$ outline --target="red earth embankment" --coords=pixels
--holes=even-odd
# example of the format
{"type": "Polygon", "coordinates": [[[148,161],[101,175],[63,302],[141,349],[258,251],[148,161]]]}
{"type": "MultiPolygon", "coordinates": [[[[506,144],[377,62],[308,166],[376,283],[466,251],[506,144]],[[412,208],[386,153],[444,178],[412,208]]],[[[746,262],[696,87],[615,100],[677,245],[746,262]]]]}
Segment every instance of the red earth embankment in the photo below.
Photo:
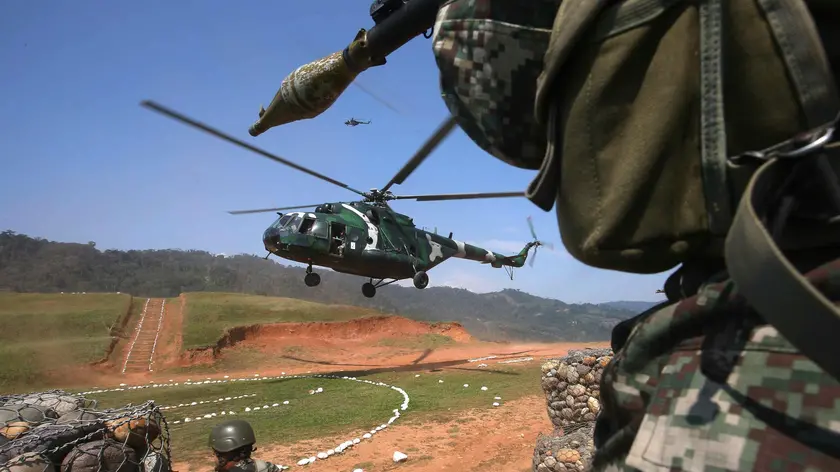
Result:
{"type": "Polygon", "coordinates": [[[294,344],[309,344],[309,340],[335,342],[368,343],[388,338],[407,338],[428,335],[440,335],[448,337],[459,344],[473,341],[471,336],[461,324],[456,322],[439,322],[433,323],[416,321],[397,316],[373,316],[338,322],[273,323],[234,327],[227,330],[214,346],[185,351],[182,359],[188,364],[211,362],[217,358],[224,349],[228,349],[242,343],[270,344],[282,341],[294,341],[294,344]]]}

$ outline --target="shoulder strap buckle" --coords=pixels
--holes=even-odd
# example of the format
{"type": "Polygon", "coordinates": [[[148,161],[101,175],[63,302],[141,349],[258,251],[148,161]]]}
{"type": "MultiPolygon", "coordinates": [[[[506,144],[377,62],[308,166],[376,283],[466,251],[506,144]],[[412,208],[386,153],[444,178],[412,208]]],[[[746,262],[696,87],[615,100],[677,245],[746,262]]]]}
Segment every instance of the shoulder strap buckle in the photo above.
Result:
{"type": "Polygon", "coordinates": [[[731,160],[735,162],[748,159],[766,162],[775,158],[782,160],[807,156],[828,149],[836,147],[840,142],[840,133],[837,132],[840,127],[840,113],[834,120],[817,128],[802,133],[788,140],[759,151],[749,151],[732,157],[731,160]]]}

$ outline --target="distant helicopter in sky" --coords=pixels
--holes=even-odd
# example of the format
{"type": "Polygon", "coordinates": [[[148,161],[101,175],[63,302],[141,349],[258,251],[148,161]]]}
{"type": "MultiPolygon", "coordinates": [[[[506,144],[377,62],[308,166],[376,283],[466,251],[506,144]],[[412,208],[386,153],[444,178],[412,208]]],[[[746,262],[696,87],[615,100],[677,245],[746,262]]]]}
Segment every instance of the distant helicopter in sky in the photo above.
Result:
{"type": "Polygon", "coordinates": [[[353,127],[360,125],[367,125],[371,123],[371,121],[370,120],[366,121],[362,121],[356,120],[357,119],[351,117],[349,120],[345,121],[345,123],[344,124],[348,126],[353,127]]]}

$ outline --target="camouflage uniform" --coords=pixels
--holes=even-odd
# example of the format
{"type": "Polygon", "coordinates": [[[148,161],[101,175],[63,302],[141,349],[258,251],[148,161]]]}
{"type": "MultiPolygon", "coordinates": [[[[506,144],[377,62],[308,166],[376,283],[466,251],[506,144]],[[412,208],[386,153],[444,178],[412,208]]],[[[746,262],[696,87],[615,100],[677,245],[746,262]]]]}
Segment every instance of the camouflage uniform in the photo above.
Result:
{"type": "MultiPolygon", "coordinates": [[[[665,291],[670,300],[616,327],[613,333],[614,360],[604,371],[601,386],[601,411],[595,431],[596,453],[590,466],[593,470],[694,471],[821,471],[840,470],[840,356],[827,355],[840,317],[840,263],[836,233],[817,252],[782,256],[759,221],[772,210],[765,205],[768,182],[776,183],[788,170],[778,158],[760,169],[746,190],[727,241],[726,265],[722,257],[683,267],[668,280],[665,291]],[[821,325],[813,332],[814,346],[808,346],[807,331],[793,325],[805,313],[810,323],[822,316],[821,325]]],[[[540,122],[535,86],[547,66],[543,63],[560,1],[452,0],[440,9],[433,39],[444,101],[469,137],[491,155],[517,167],[545,170],[544,156],[552,152],[544,136],[558,133],[540,122]]],[[[637,8],[633,15],[644,15],[671,2],[586,0],[589,4],[646,3],[650,9],[637,8]]],[[[836,74],[839,43],[824,40],[836,74]]],[[[796,49],[798,38],[788,37],[782,42],[787,51],[796,49]]],[[[833,97],[818,105],[837,111],[833,97]]],[[[820,29],[821,37],[837,36],[834,30],[820,29]]],[[[541,172],[537,180],[556,178],[551,172],[541,172]]],[[[814,79],[801,69],[795,80],[814,79]]],[[[826,2],[813,1],[808,7],[828,8],[826,2]]],[[[765,10],[774,1],[756,0],[765,10]]],[[[821,83],[828,90],[835,84],[821,83]]]]}
{"type": "Polygon", "coordinates": [[[278,466],[270,462],[248,458],[247,458],[231,464],[223,470],[230,472],[279,472],[282,470],[278,466]]]}

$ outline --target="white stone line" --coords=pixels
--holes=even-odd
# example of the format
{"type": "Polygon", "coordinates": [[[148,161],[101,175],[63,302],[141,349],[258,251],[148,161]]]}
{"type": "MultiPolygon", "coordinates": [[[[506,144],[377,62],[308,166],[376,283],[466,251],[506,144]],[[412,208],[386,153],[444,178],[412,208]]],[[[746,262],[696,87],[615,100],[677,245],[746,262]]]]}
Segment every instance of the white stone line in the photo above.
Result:
{"type": "Polygon", "coordinates": [[[164,317],[166,300],[164,299],[161,306],[161,310],[159,316],[159,321],[149,359],[149,371],[152,372],[153,370],[152,368],[155,351],[162,325],[162,322],[164,317]]]}
{"type": "MultiPolygon", "coordinates": [[[[237,413],[232,410],[223,410],[217,413],[211,413],[195,416],[188,416],[181,420],[176,420],[171,423],[172,424],[188,423],[194,421],[199,421],[203,419],[209,419],[218,416],[234,415],[237,413]]],[[[263,410],[267,410],[270,408],[274,408],[284,405],[290,405],[290,400],[284,400],[286,401],[272,403],[271,405],[267,404],[250,407],[244,407],[241,412],[246,413],[263,410]]],[[[197,403],[196,401],[189,405],[197,403]]]]}
{"type": "Polygon", "coordinates": [[[471,363],[478,362],[480,361],[494,359],[498,357],[499,356],[494,355],[490,355],[490,356],[483,357],[471,359],[468,359],[468,362],[471,363]]]}
{"type": "MultiPolygon", "coordinates": [[[[305,375],[285,375],[269,377],[256,375],[252,378],[229,379],[213,380],[208,378],[204,381],[193,382],[189,379],[182,384],[170,381],[170,383],[130,386],[121,383],[119,388],[86,391],[81,394],[90,394],[183,385],[198,385],[235,382],[283,379],[318,378],[353,381],[381,387],[387,387],[400,393],[404,399],[399,408],[393,410],[393,415],[384,423],[363,434],[359,437],[344,442],[331,449],[314,454],[298,461],[298,465],[306,465],[319,460],[324,460],[336,454],[340,454],[362,441],[369,440],[377,433],[385,429],[400,417],[400,411],[407,410],[410,399],[406,391],[402,388],[384,383],[353,377],[321,374],[305,375]]],[[[209,419],[219,416],[228,416],[238,414],[232,410],[227,410],[173,421],[172,425],[209,419]]],[[[281,403],[277,402],[270,405],[266,404],[252,407],[245,407],[241,412],[248,413],[279,407],[281,403]]],[[[169,409],[202,404],[202,402],[192,402],[188,404],[180,404],[176,406],[162,407],[160,409],[169,409]]],[[[235,399],[236,397],[228,397],[210,401],[204,401],[204,403],[213,403],[235,399]]],[[[319,387],[313,393],[320,393],[324,390],[319,387]]],[[[290,401],[286,400],[281,405],[289,405],[290,401]]]]}
{"type": "Polygon", "coordinates": [[[169,410],[179,408],[189,407],[194,406],[214,403],[218,403],[246,398],[255,397],[257,394],[244,394],[240,395],[231,397],[225,397],[210,401],[211,400],[207,400],[195,401],[188,403],[183,403],[176,405],[162,406],[158,408],[161,410],[169,410]]]}
{"type": "Polygon", "coordinates": [[[520,358],[508,360],[500,361],[496,363],[500,364],[508,364],[531,361],[535,359],[532,357],[523,357],[525,358],[520,358]]]}
{"type": "MultiPolygon", "coordinates": [[[[348,380],[383,387],[387,387],[402,394],[405,399],[398,409],[393,409],[393,415],[387,422],[380,425],[365,433],[360,437],[345,441],[333,448],[310,456],[299,460],[296,465],[302,466],[310,464],[318,460],[324,460],[334,455],[343,453],[346,449],[351,448],[356,445],[365,440],[370,440],[378,432],[382,431],[395,421],[400,417],[400,411],[405,411],[408,407],[410,399],[406,391],[401,388],[381,382],[376,382],[353,377],[330,375],[314,375],[310,377],[348,380]]],[[[298,376],[302,378],[310,376],[298,376]]]]}
{"type": "Polygon", "coordinates": [[[145,317],[150,298],[147,298],[142,312],[141,317],[136,328],[136,331],[134,339],[131,344],[125,358],[124,366],[121,373],[125,373],[127,366],[129,360],[133,349],[141,331],[143,322],[145,317]]]}

